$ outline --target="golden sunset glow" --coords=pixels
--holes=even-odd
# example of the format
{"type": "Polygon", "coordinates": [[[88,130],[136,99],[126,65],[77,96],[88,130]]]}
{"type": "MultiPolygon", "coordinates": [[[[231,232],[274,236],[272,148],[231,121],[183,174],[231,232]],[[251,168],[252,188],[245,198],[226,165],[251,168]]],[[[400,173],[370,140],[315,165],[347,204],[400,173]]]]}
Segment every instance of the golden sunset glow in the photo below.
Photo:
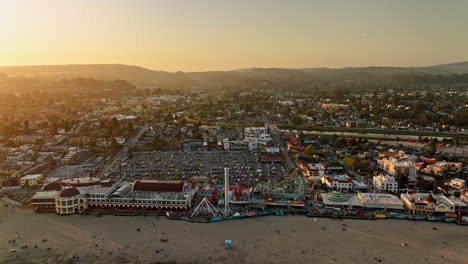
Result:
{"type": "Polygon", "coordinates": [[[453,62],[468,59],[468,36],[466,32],[468,1],[451,1],[449,6],[443,1],[279,1],[275,0],[245,1],[164,1],[160,0],[150,1],[92,0],[70,1],[46,0],[42,1],[24,0],[5,0],[0,2],[0,65],[26,65],[88,63],[119,63],[137,65],[159,70],[184,71],[226,70],[247,67],[335,67],[358,66],[414,66],[453,62]]]}

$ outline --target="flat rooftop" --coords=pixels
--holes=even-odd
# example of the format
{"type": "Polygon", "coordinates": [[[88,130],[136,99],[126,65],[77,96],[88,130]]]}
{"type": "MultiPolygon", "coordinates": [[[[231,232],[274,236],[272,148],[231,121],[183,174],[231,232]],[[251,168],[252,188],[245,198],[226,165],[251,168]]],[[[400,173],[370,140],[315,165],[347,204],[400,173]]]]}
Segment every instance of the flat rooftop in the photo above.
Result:
{"type": "Polygon", "coordinates": [[[92,194],[105,194],[113,187],[90,187],[92,188],[88,188],[85,192],[85,193],[92,194]]]}
{"type": "Polygon", "coordinates": [[[187,200],[186,196],[182,193],[178,192],[158,192],[138,191],[132,191],[124,198],[133,199],[138,199],[159,200],[187,200]]]}
{"type": "Polygon", "coordinates": [[[22,179],[35,179],[39,178],[43,176],[42,174],[30,174],[32,175],[27,175],[22,177],[22,179]]]}
{"type": "Polygon", "coordinates": [[[381,208],[382,206],[390,208],[403,208],[403,203],[397,196],[389,194],[379,193],[358,193],[358,195],[366,207],[376,207],[381,208]]]}
{"type": "Polygon", "coordinates": [[[31,198],[32,200],[37,199],[53,199],[58,196],[59,192],[60,191],[46,191],[44,192],[38,192],[31,198]]]}

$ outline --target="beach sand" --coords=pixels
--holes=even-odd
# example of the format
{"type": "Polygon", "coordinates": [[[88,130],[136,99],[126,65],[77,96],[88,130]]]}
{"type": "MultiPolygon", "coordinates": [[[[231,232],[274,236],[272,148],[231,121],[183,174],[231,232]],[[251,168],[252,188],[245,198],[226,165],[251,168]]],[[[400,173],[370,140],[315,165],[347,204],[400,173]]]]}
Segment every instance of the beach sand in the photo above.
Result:
{"type": "Polygon", "coordinates": [[[52,214],[35,214],[29,209],[21,209],[5,208],[2,203],[0,207],[0,264],[19,263],[73,263],[69,260],[74,256],[79,257],[78,263],[330,263],[468,263],[468,227],[445,223],[411,222],[404,220],[348,220],[316,219],[303,216],[272,216],[204,224],[170,220],[163,217],[123,216],[85,216],[81,215],[63,216],[52,214]],[[223,242],[227,239],[233,240],[233,248],[226,249],[223,242]],[[16,244],[8,243],[8,239],[16,239],[16,244]],[[167,238],[169,242],[161,242],[162,238],[167,238]],[[347,230],[343,231],[343,224],[347,230]]]}

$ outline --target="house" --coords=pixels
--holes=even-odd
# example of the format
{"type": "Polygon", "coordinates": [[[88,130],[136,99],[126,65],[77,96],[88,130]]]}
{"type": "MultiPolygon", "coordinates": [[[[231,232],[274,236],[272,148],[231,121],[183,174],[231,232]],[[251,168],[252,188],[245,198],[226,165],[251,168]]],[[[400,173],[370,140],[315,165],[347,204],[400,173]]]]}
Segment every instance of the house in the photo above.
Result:
{"type": "Polygon", "coordinates": [[[395,178],[389,175],[380,174],[378,175],[373,177],[373,183],[374,189],[378,192],[387,192],[396,193],[398,190],[398,184],[395,179],[395,178]]]}
{"type": "Polygon", "coordinates": [[[455,178],[450,181],[450,186],[454,188],[460,189],[461,190],[466,187],[466,181],[458,178],[455,178]]]}

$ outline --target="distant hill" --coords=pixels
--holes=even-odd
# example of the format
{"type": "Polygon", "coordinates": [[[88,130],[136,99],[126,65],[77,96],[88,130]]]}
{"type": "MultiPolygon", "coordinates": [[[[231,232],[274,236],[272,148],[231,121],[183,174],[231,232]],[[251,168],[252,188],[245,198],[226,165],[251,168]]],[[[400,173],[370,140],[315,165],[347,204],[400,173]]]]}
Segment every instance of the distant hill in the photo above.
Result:
{"type": "Polygon", "coordinates": [[[317,82],[347,82],[351,81],[368,82],[389,81],[402,76],[424,76],[428,74],[435,75],[461,74],[468,73],[468,62],[421,67],[361,67],[339,68],[309,68],[297,69],[275,68],[249,68],[230,71],[186,72],[170,72],[150,70],[142,67],[118,64],[61,65],[33,66],[0,66],[0,72],[10,76],[20,76],[53,79],[84,77],[107,80],[123,79],[134,83],[141,87],[148,86],[176,89],[195,87],[206,87],[211,88],[231,86],[236,87],[267,87],[273,85],[277,87],[302,87],[317,82]]]}
{"type": "Polygon", "coordinates": [[[416,68],[417,70],[422,71],[429,74],[461,74],[468,73],[468,62],[458,62],[460,63],[455,63],[439,65],[424,67],[416,68]]]}

